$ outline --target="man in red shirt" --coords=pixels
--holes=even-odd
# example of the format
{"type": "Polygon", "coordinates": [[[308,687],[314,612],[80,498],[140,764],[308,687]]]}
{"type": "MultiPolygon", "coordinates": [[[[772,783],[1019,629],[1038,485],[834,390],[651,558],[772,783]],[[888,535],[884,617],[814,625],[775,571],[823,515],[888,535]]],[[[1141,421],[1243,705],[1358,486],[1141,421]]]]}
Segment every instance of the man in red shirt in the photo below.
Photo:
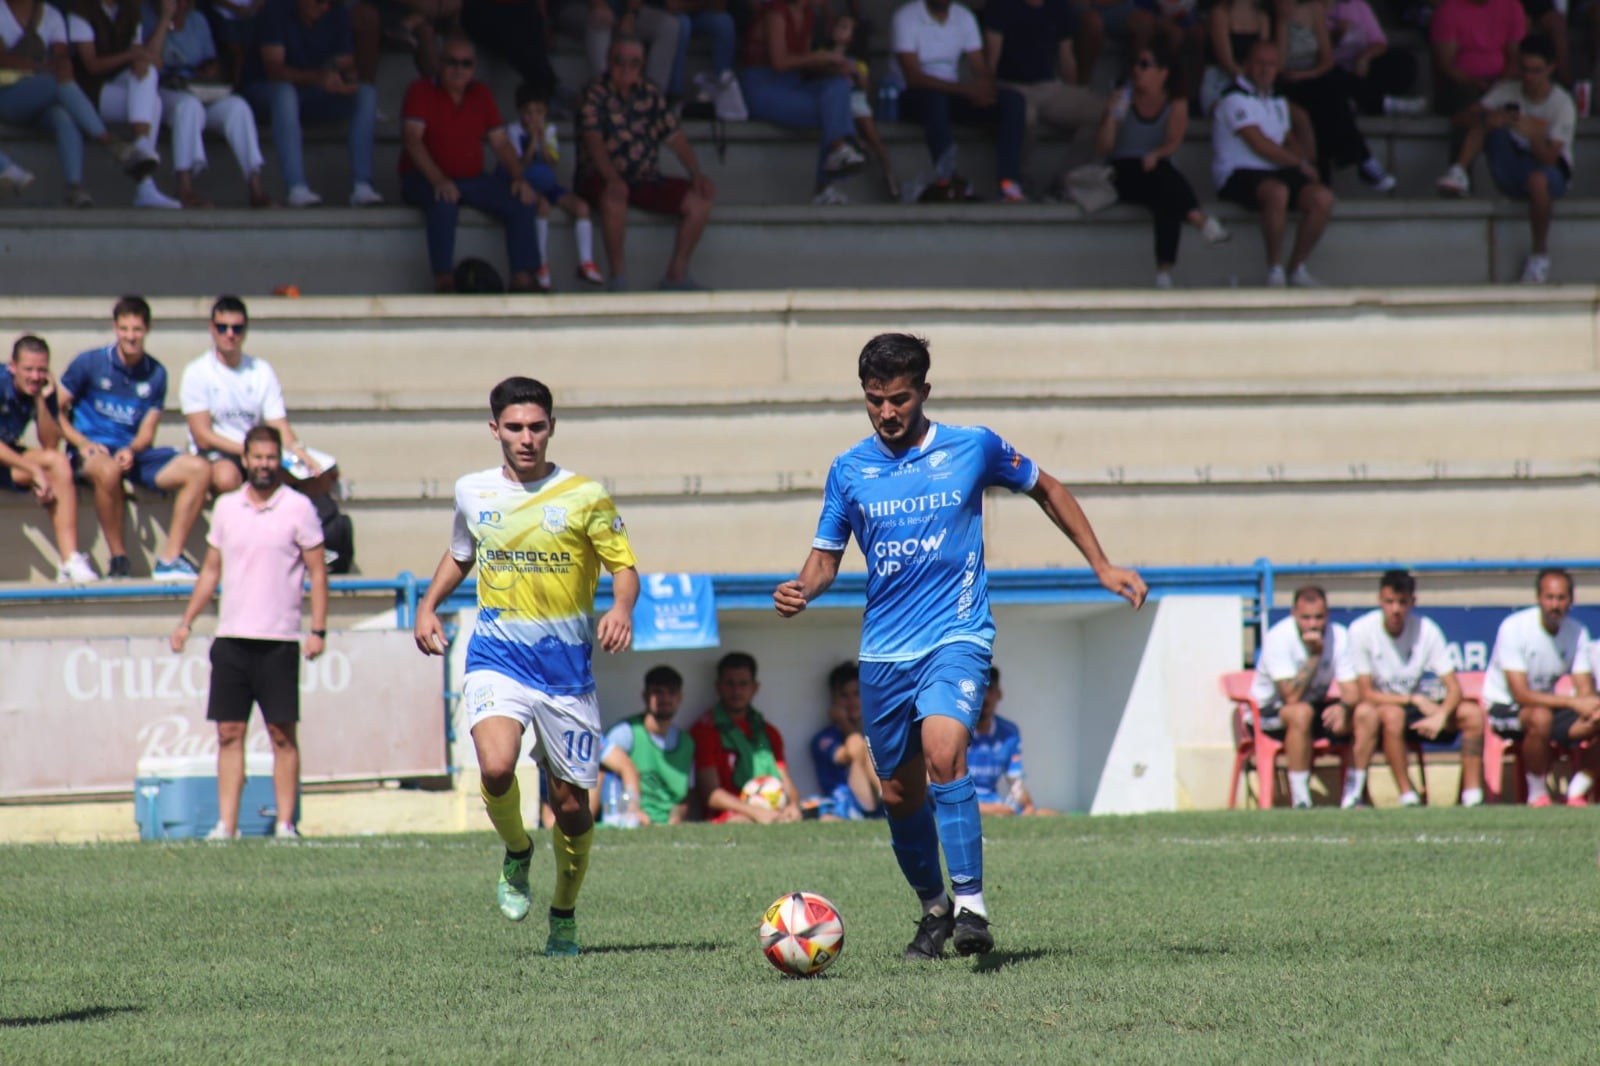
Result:
{"type": "Polygon", "coordinates": [[[719,702],[699,718],[691,728],[695,751],[695,778],[704,818],[712,822],[788,822],[802,819],[797,792],[786,767],[782,735],[751,705],[758,688],[755,659],[745,652],[731,652],[717,663],[716,688],[719,702]],[[741,789],[750,779],[762,776],[775,776],[782,781],[785,794],[783,804],[775,810],[741,798],[741,789]]]}
{"type": "Polygon", "coordinates": [[[540,265],[536,232],[538,196],[521,175],[522,168],[506,134],[500,112],[488,87],[474,79],[475,55],[471,41],[457,35],[446,41],[438,80],[418,79],[409,87],[403,105],[403,149],[399,163],[403,198],[425,212],[429,258],[437,292],[454,291],[454,246],[459,207],[463,202],[501,220],[505,226],[512,291],[536,292],[536,274],[540,265]],[[486,139],[510,178],[485,173],[482,145],[486,139]]]}

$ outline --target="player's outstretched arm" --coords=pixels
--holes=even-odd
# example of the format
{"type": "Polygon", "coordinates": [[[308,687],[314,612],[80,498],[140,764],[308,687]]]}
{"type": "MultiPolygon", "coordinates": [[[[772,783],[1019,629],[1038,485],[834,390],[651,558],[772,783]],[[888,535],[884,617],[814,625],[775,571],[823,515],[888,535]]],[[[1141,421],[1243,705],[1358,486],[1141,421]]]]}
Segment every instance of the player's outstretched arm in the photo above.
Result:
{"type": "Polygon", "coordinates": [[[442,624],[437,614],[438,607],[458,588],[472,569],[473,560],[459,561],[448,550],[442,557],[428,588],[418,606],[414,627],[414,638],[417,646],[425,655],[444,654],[446,645],[442,624]]]}
{"type": "Polygon", "coordinates": [[[631,648],[632,636],[631,618],[640,590],[640,580],[637,570],[631,566],[613,572],[613,605],[597,623],[596,638],[602,649],[609,653],[619,652],[631,648]]]}
{"type": "Polygon", "coordinates": [[[774,591],[773,597],[776,610],[783,618],[791,617],[806,609],[809,601],[821,595],[832,585],[838,573],[843,554],[841,550],[827,550],[813,548],[797,577],[778,585],[774,591]]]}
{"type": "Polygon", "coordinates": [[[1106,556],[1087,517],[1071,492],[1050,474],[1040,469],[1037,483],[1028,493],[1052,521],[1075,545],[1106,589],[1126,599],[1137,609],[1142,606],[1147,594],[1147,586],[1135,570],[1113,565],[1106,556]]]}

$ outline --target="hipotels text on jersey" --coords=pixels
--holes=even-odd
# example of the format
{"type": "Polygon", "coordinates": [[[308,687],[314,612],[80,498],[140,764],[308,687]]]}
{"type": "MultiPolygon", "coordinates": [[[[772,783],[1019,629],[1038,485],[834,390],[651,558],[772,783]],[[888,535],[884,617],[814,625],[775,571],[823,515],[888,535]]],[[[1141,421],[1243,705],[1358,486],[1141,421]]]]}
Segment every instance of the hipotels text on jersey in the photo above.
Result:
{"type": "Polygon", "coordinates": [[[963,492],[957,489],[903,498],[862,502],[859,506],[868,519],[888,518],[898,515],[921,513],[941,508],[959,506],[963,500],[963,492]]]}

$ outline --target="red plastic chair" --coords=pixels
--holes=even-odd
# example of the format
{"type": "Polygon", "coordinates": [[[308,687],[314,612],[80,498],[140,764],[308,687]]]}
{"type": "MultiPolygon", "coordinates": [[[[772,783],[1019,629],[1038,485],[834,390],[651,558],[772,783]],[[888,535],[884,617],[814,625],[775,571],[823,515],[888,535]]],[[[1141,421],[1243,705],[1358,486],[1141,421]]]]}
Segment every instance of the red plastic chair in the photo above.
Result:
{"type": "MultiPolygon", "coordinates": [[[[1490,724],[1486,724],[1484,754],[1485,801],[1489,803],[1505,802],[1504,763],[1508,750],[1512,757],[1513,766],[1512,799],[1517,804],[1527,803],[1527,783],[1520,736],[1507,738],[1497,733],[1490,724]]],[[[1553,761],[1565,758],[1574,773],[1582,764],[1582,754],[1590,744],[1590,739],[1571,744],[1550,743],[1553,761]]],[[[1463,700],[1472,699],[1482,704],[1482,672],[1457,674],[1463,693],[1463,700]],[[1473,687],[1469,696],[1468,677],[1473,679],[1473,687]]],[[[1573,692],[1572,678],[1566,676],[1557,681],[1556,692],[1564,695],[1573,692]]],[[[1600,802],[1600,777],[1587,794],[1591,803],[1600,802]]]]}
{"type": "MultiPolygon", "coordinates": [[[[1224,695],[1232,702],[1236,751],[1230,784],[1229,809],[1236,808],[1240,781],[1244,779],[1248,795],[1248,769],[1255,771],[1257,807],[1261,809],[1272,808],[1278,790],[1276,784],[1279,755],[1284,744],[1261,730],[1259,707],[1250,692],[1254,671],[1234,671],[1222,675],[1220,682],[1224,695]]],[[[1336,758],[1340,761],[1341,781],[1349,763],[1349,744],[1318,737],[1312,746],[1312,763],[1314,768],[1319,758],[1336,758]]]]}

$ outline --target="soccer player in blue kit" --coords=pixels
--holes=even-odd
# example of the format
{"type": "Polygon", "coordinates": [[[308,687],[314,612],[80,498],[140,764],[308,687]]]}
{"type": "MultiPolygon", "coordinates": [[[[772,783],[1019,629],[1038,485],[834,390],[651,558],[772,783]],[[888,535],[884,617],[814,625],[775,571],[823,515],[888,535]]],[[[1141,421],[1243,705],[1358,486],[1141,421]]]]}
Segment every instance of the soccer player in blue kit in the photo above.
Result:
{"type": "Polygon", "coordinates": [[[928,342],[907,334],[882,334],[869,341],[859,356],[859,375],[873,434],[833,460],[818,529],[800,576],[776,587],[773,602],[780,616],[793,617],[831,586],[852,533],[869,564],[859,663],[863,727],[888,812],[893,850],[903,873],[922,903],[923,915],[904,957],[909,961],[938,959],[948,939],[961,956],[990,952],[994,944],[984,900],[981,825],[976,791],[965,766],[968,740],[983,703],[995,630],[987,599],[982,532],[983,491],[991,485],[1027,493],[1080,551],[1104,587],[1140,608],[1148,590],[1137,572],[1109,562],[1080,506],[1068,490],[989,429],[932,423],[922,410],[930,392],[928,342]],[[941,843],[955,898],[946,893],[940,863],[941,843]]]}

